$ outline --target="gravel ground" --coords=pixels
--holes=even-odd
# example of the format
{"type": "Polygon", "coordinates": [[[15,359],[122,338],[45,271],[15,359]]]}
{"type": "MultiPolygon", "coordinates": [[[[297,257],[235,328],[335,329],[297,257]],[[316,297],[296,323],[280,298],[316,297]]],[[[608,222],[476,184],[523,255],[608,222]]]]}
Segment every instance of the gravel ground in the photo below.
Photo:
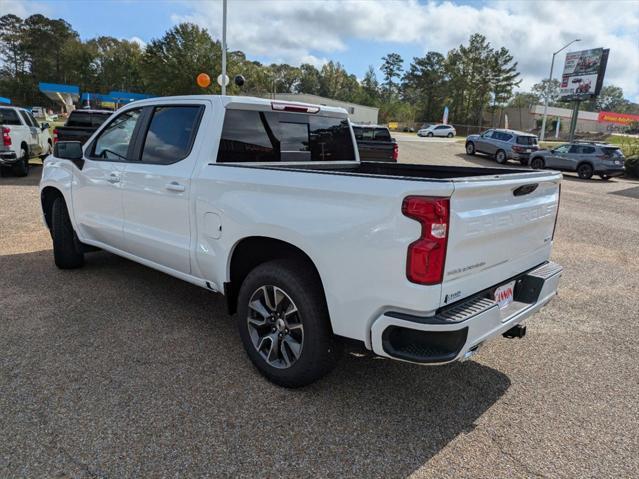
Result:
{"type": "MultiPolygon", "coordinates": [[[[370,357],[347,356],[328,378],[300,391],[283,390],[263,380],[246,359],[232,318],[226,314],[222,297],[107,253],[93,253],[82,270],[60,272],[53,265],[49,235],[40,222],[37,185],[41,168],[35,167],[28,178],[0,178],[0,477],[347,477],[502,478],[521,477],[639,477],[639,343],[635,339],[639,286],[639,181],[582,181],[566,175],[553,259],[566,267],[559,297],[528,323],[528,336],[522,340],[499,339],[489,344],[470,362],[435,368],[421,367],[370,357]]],[[[455,142],[406,141],[399,135],[401,160],[415,162],[494,165],[488,160],[463,156],[463,145],[455,142]]]]}

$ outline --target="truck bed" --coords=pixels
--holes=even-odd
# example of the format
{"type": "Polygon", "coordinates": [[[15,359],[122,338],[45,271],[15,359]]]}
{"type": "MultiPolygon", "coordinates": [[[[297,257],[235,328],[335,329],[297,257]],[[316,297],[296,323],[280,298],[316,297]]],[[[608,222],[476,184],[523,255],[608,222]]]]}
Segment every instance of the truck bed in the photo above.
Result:
{"type": "Polygon", "coordinates": [[[242,167],[274,169],[290,171],[310,172],[359,176],[372,176],[393,179],[407,179],[437,181],[447,181],[458,178],[486,177],[516,174],[533,174],[533,171],[529,170],[502,168],[451,166],[426,165],[378,162],[344,163],[332,162],[334,163],[318,163],[256,164],[216,163],[216,165],[242,167]]]}

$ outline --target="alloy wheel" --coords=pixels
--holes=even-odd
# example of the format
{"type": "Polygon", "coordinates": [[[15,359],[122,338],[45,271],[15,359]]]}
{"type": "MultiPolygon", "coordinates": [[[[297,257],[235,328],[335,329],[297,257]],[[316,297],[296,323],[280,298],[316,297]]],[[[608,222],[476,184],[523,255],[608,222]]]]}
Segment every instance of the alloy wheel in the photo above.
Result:
{"type": "Polygon", "coordinates": [[[300,357],[302,351],[304,339],[304,330],[299,310],[289,295],[281,288],[271,285],[259,287],[249,298],[247,323],[250,337],[254,347],[262,357],[270,366],[280,369],[290,368],[300,357]]]}

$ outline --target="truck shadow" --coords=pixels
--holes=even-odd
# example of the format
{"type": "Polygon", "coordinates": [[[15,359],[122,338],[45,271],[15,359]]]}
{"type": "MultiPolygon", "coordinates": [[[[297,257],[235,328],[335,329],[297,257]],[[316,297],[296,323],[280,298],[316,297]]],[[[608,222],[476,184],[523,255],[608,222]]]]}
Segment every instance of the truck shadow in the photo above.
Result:
{"type": "Polygon", "coordinates": [[[0,186],[6,185],[9,186],[37,186],[40,181],[42,170],[42,165],[40,160],[32,159],[30,162],[30,170],[28,176],[24,177],[16,177],[11,170],[2,173],[0,177],[0,186]]]}
{"type": "MultiPolygon", "coordinates": [[[[270,384],[256,372],[244,354],[233,318],[227,315],[222,297],[102,251],[88,256],[84,269],[63,272],[54,268],[50,250],[2,257],[0,275],[5,293],[0,297],[2,368],[0,389],[5,391],[5,436],[10,450],[39,453],[39,465],[55,464],[60,472],[73,476],[78,467],[95,476],[320,476],[405,477],[421,467],[457,436],[474,428],[476,422],[508,389],[511,381],[504,374],[474,361],[431,369],[367,356],[346,356],[330,376],[302,390],[286,390],[270,384]]],[[[8,462],[20,466],[19,456],[8,462]]],[[[32,470],[37,477],[48,472],[32,470]]]]}

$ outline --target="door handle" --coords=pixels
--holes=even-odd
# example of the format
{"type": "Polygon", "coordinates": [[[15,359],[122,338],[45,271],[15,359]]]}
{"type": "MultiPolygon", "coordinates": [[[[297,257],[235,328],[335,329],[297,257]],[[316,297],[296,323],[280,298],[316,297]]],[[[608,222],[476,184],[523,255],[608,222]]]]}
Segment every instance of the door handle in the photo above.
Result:
{"type": "Polygon", "coordinates": [[[112,184],[119,183],[120,181],[120,176],[114,173],[111,173],[107,179],[108,182],[112,184]]]}
{"type": "Polygon", "coordinates": [[[180,184],[176,181],[172,181],[172,182],[166,184],[165,187],[168,191],[183,192],[185,191],[185,186],[180,184]]]}

